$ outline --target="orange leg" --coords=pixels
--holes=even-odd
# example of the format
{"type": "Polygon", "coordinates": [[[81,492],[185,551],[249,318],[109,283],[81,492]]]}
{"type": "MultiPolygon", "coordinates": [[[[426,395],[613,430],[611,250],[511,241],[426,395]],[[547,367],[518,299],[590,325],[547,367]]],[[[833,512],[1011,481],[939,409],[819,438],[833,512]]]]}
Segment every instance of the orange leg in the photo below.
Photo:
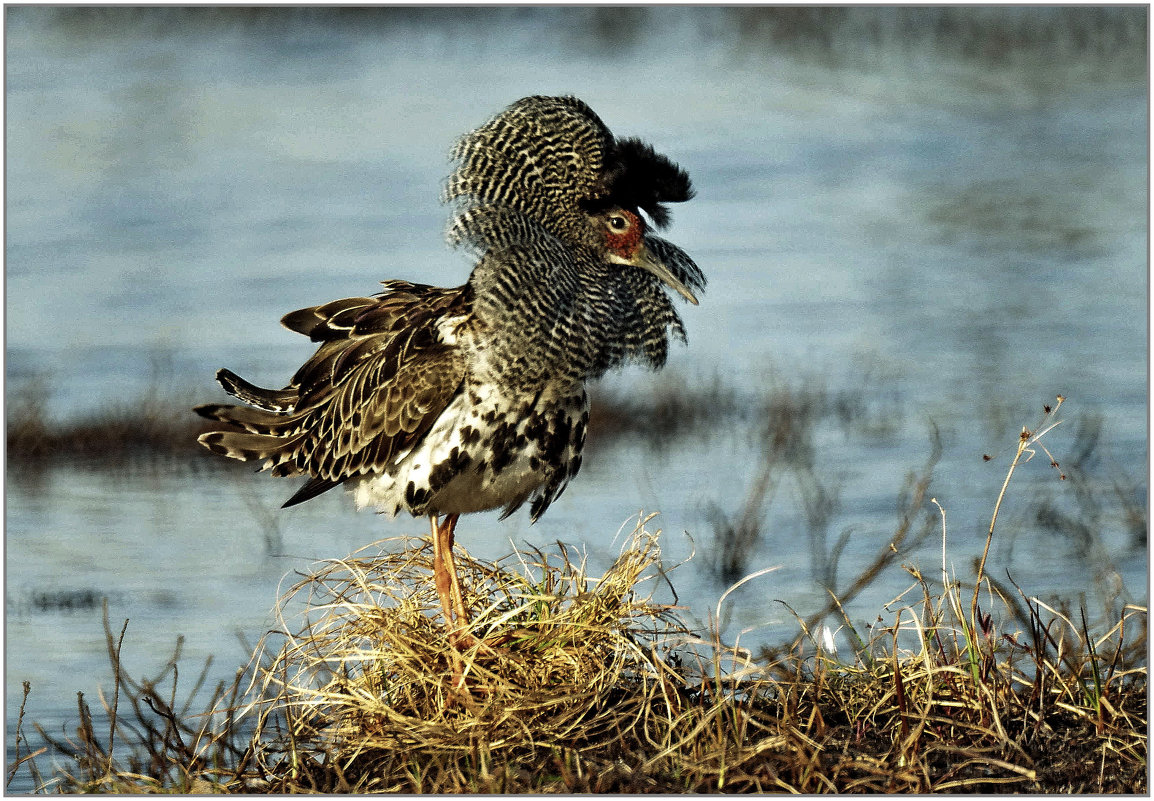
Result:
{"type": "Polygon", "coordinates": [[[441,601],[447,625],[464,628],[469,622],[469,617],[463,601],[463,597],[453,555],[454,531],[459,515],[452,514],[446,517],[443,523],[439,522],[436,516],[431,516],[434,551],[434,575],[437,591],[441,601]]]}
{"type": "MultiPolygon", "coordinates": [[[[455,525],[459,515],[449,515],[442,524],[434,514],[431,521],[434,556],[434,577],[436,589],[440,599],[450,642],[456,649],[471,644],[472,636],[461,632],[460,627],[468,626],[468,617],[464,604],[452,552],[455,525]]],[[[455,649],[451,654],[453,676],[451,685],[456,691],[465,688],[464,666],[459,653],[455,649]]]]}
{"type": "Polygon", "coordinates": [[[452,583],[444,553],[444,546],[443,529],[436,515],[430,516],[433,547],[433,569],[435,585],[442,607],[446,625],[451,627],[453,620],[452,583]]]}
{"type": "Polygon", "coordinates": [[[463,595],[453,553],[453,548],[455,541],[455,528],[459,515],[448,515],[445,521],[446,535],[446,546],[443,554],[447,564],[451,586],[451,593],[457,625],[463,628],[469,625],[469,615],[463,601],[463,595]]]}

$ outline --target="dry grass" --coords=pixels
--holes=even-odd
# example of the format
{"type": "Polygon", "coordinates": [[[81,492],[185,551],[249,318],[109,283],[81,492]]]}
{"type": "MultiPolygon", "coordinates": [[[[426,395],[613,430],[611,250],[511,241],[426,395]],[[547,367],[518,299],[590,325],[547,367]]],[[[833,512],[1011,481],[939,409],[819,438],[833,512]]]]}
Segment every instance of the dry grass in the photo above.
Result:
{"type": "MultiPolygon", "coordinates": [[[[498,566],[459,556],[479,634],[501,639],[496,646],[455,649],[441,626],[430,580],[431,550],[427,541],[409,541],[401,550],[376,544],[305,577],[282,599],[286,628],[263,642],[247,696],[238,681],[214,691],[200,716],[176,699],[176,658],[169,664],[174,686],[162,691],[163,678],[134,682],[119,670],[120,637],[108,629],[109,651],[117,668],[117,696],[103,699],[108,721],[95,722],[82,701],[78,741],[53,745],[73,758],[78,770],[52,780],[64,791],[299,792],[898,792],[1146,792],[1146,610],[1130,606],[1111,630],[1091,639],[1084,626],[1025,596],[1031,628],[1005,632],[980,608],[978,629],[968,626],[965,594],[955,582],[938,596],[915,568],[909,601],[897,599],[892,619],[844,661],[830,650],[824,630],[761,666],[714,638],[700,639],[679,619],[677,608],[652,602],[650,591],[663,580],[656,537],[640,525],[613,567],[595,580],[569,549],[516,554],[498,566]],[[454,689],[453,672],[465,675],[468,693],[454,689]]],[[[43,786],[33,758],[9,768],[28,768],[43,786]]]]}
{"type": "MultiPolygon", "coordinates": [[[[467,605],[474,611],[473,633],[495,644],[456,649],[437,615],[439,604],[431,584],[432,554],[428,542],[409,542],[401,552],[376,544],[302,579],[283,600],[282,607],[304,606],[304,619],[297,627],[286,623],[284,643],[262,670],[261,728],[274,716],[292,747],[264,755],[267,773],[284,777],[285,760],[294,761],[303,742],[322,764],[337,766],[352,790],[424,792],[465,787],[480,792],[497,792],[523,781],[507,774],[514,766],[549,759],[562,744],[573,750],[608,737],[631,737],[660,725],[661,711],[675,704],[677,674],[667,662],[673,648],[691,635],[668,607],[655,604],[637,592],[658,577],[656,539],[641,528],[606,575],[594,580],[566,547],[551,555],[539,551],[517,554],[503,567],[459,556],[467,605]],[[467,690],[455,689],[454,674],[463,675],[467,690]]],[[[307,769],[274,790],[330,789],[331,772],[323,769],[319,780],[307,769]]]]}

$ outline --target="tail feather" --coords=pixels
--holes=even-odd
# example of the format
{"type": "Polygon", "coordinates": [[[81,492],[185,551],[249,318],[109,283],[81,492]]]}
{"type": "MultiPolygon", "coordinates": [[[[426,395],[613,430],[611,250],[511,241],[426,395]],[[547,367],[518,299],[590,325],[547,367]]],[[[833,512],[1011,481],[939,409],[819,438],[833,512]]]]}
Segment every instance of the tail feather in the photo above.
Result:
{"type": "Polygon", "coordinates": [[[259,387],[245,380],[228,369],[220,369],[215,376],[226,392],[244,402],[261,409],[272,412],[290,412],[294,410],[297,400],[297,392],[293,389],[272,390],[259,387]]]}
{"type": "Polygon", "coordinates": [[[282,437],[296,433],[300,422],[306,416],[302,414],[279,413],[256,408],[225,404],[204,404],[194,407],[193,411],[205,418],[238,426],[249,433],[282,437]]]}
{"type": "Polygon", "coordinates": [[[377,299],[358,297],[338,300],[318,306],[298,310],[285,315],[281,321],[282,325],[292,331],[306,335],[314,342],[348,338],[356,326],[360,315],[367,309],[371,309],[379,304],[377,299]]]}
{"type": "Polygon", "coordinates": [[[277,467],[291,460],[296,445],[304,435],[300,434],[290,437],[228,431],[212,431],[198,436],[198,442],[211,451],[227,457],[243,461],[262,461],[262,470],[277,467]]]}
{"type": "Polygon", "coordinates": [[[287,508],[299,504],[325,492],[339,485],[342,482],[320,477],[312,477],[304,484],[283,504],[281,508],[287,508]]]}

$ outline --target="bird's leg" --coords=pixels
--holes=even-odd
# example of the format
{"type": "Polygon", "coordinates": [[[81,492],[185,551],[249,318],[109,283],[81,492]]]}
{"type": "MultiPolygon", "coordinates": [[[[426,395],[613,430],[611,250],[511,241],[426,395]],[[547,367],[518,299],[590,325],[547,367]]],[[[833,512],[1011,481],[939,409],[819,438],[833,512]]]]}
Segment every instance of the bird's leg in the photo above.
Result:
{"type": "Polygon", "coordinates": [[[435,587],[441,602],[446,626],[451,629],[453,628],[452,580],[449,575],[444,553],[443,529],[436,515],[430,515],[433,546],[433,568],[435,587]]]}
{"type": "Polygon", "coordinates": [[[494,654],[493,649],[507,642],[512,635],[506,634],[479,641],[467,629],[471,620],[463,600],[463,595],[453,553],[455,529],[459,514],[449,514],[441,523],[436,515],[431,516],[431,521],[434,550],[434,575],[436,588],[440,599],[450,642],[457,648],[471,648],[477,645],[482,653],[494,654]]]}
{"type": "Polygon", "coordinates": [[[459,633],[458,624],[468,625],[452,552],[455,526],[458,516],[450,514],[442,524],[436,515],[431,515],[431,522],[434,556],[434,577],[436,589],[441,602],[449,640],[453,648],[450,654],[452,669],[451,686],[455,692],[464,690],[466,699],[468,695],[465,683],[465,671],[461,655],[456,649],[469,644],[472,635],[459,633]]]}
{"type": "Polygon", "coordinates": [[[463,628],[469,624],[469,616],[463,601],[463,596],[453,553],[453,547],[455,539],[455,528],[459,515],[452,514],[447,516],[444,524],[445,536],[445,545],[442,555],[447,564],[450,583],[451,597],[458,625],[463,628]]]}
{"type": "Polygon", "coordinates": [[[468,626],[469,617],[463,601],[463,597],[453,555],[454,531],[459,514],[447,515],[443,522],[439,521],[436,516],[431,516],[432,531],[434,550],[434,576],[436,588],[441,602],[446,625],[449,629],[455,644],[468,643],[471,638],[466,634],[462,634],[460,630],[468,626]]]}

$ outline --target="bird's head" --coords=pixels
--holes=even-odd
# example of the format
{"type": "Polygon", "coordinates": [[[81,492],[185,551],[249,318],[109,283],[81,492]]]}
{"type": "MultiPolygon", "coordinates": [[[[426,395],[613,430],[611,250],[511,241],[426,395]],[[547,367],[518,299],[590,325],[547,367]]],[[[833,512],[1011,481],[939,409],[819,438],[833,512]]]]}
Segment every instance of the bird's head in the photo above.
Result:
{"type": "Polygon", "coordinates": [[[705,280],[700,270],[683,251],[655,235],[652,229],[667,227],[671,221],[667,203],[684,202],[695,196],[688,174],[672,160],[638,138],[618,139],[607,133],[599,177],[589,196],[580,201],[580,205],[589,215],[595,238],[605,246],[605,257],[609,262],[637,267],[648,272],[695,306],[698,302],[692,290],[703,288],[705,280]]]}
{"type": "Polygon", "coordinates": [[[603,237],[607,261],[617,264],[633,266],[648,271],[691,303],[697,305],[698,301],[684,280],[675,275],[673,269],[657,256],[647,243],[647,224],[636,210],[615,206],[593,215],[594,224],[600,226],[600,233],[603,237]]]}
{"type": "Polygon", "coordinates": [[[469,244],[482,253],[540,241],[540,233],[548,233],[569,249],[564,259],[572,264],[579,245],[590,249],[607,263],[632,266],[654,277],[693,304],[698,302],[694,292],[704,288],[705,277],[687,253],[654,233],[670,224],[668,204],[687,201],[695,195],[689,176],[678,164],[638,138],[616,138],[587,104],[575,98],[534,96],[521,99],[480,127],[460,138],[451,155],[457,165],[447,182],[443,198],[457,205],[448,233],[451,244],[469,244]]]}

